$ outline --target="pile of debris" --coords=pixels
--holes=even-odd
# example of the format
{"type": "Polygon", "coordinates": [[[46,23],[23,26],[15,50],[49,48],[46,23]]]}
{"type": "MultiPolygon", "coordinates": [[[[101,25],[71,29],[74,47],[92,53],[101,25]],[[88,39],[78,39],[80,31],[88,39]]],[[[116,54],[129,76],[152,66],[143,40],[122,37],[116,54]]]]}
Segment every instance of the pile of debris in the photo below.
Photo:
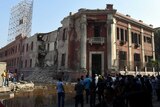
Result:
{"type": "Polygon", "coordinates": [[[32,82],[20,81],[16,83],[10,82],[9,85],[10,90],[13,91],[26,90],[33,90],[34,88],[34,83],[32,82]]]}
{"type": "Polygon", "coordinates": [[[53,70],[45,69],[38,69],[36,70],[31,74],[27,77],[23,79],[25,79],[27,81],[32,81],[38,83],[52,83],[50,84],[55,83],[55,80],[53,80],[53,70]]]}

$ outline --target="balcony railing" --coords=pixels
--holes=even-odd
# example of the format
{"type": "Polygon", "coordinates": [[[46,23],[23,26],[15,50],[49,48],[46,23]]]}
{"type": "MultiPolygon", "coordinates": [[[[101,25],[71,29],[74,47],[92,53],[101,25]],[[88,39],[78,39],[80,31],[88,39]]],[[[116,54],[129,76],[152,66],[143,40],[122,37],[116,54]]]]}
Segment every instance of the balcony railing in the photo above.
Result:
{"type": "Polygon", "coordinates": [[[105,40],[105,38],[103,37],[91,37],[93,38],[89,38],[89,42],[91,45],[94,44],[102,44],[100,45],[104,44],[105,40]]]}

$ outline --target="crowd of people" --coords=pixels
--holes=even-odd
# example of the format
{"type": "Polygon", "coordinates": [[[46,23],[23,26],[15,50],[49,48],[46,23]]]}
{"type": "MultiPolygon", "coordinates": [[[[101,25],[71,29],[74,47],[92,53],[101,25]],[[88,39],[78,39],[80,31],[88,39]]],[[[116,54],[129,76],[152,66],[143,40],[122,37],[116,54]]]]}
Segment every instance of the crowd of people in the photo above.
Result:
{"type": "Polygon", "coordinates": [[[77,79],[77,82],[75,86],[75,93],[76,91],[75,100],[75,107],[79,107],[78,106],[80,103],[81,107],[84,107],[84,103],[86,103],[90,105],[90,107],[153,107],[152,101],[153,97],[155,97],[156,95],[157,101],[160,101],[160,76],[143,76],[139,75],[135,76],[129,75],[119,75],[121,74],[114,76],[109,75],[105,76],[106,77],[99,75],[95,74],[90,77],[89,75],[86,75],[86,77],[81,76],[81,77],[77,79]],[[85,95],[84,93],[85,91],[85,95]]]}
{"type": "MultiPolygon", "coordinates": [[[[16,83],[18,80],[18,75],[16,69],[14,72],[10,72],[6,70],[3,70],[5,71],[1,74],[2,80],[2,86],[5,87],[9,85],[9,81],[14,82],[12,83],[16,83]]],[[[24,80],[24,77],[23,72],[20,77],[21,77],[21,80],[24,80]]]]}

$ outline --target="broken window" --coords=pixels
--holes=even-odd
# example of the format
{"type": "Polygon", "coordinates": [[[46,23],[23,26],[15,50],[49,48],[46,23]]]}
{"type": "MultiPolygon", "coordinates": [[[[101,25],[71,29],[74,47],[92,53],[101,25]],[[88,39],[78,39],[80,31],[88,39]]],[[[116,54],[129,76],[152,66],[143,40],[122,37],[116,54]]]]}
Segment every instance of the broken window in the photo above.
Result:
{"type": "Polygon", "coordinates": [[[31,44],[31,50],[33,50],[33,41],[31,44]]]}
{"type": "Polygon", "coordinates": [[[66,28],[64,28],[63,31],[63,35],[62,39],[63,41],[66,40],[66,28]]]}
{"type": "Polygon", "coordinates": [[[40,41],[45,41],[41,38],[43,38],[43,35],[39,34],[37,37],[37,40],[40,41]]]}
{"type": "Polygon", "coordinates": [[[48,52],[50,49],[50,44],[48,42],[47,47],[48,52]]]}
{"type": "Polygon", "coordinates": [[[32,67],[32,59],[30,59],[30,67],[32,67]]]}
{"type": "Polygon", "coordinates": [[[23,24],[23,19],[20,19],[19,21],[19,25],[23,24]]]}
{"type": "Polygon", "coordinates": [[[62,55],[61,66],[65,66],[65,56],[67,55],[63,54],[62,55]]]}

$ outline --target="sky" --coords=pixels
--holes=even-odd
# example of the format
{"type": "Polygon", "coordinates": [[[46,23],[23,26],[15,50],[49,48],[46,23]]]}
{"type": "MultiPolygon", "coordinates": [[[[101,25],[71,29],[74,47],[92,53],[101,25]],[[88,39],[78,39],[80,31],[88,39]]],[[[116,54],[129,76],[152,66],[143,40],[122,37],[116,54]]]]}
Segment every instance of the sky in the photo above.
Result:
{"type": "MultiPolygon", "coordinates": [[[[33,8],[32,23],[32,30],[31,35],[33,35],[36,33],[42,33],[49,32],[55,30],[59,27],[61,26],[61,22],[63,18],[69,15],[69,12],[76,13],[80,8],[93,9],[104,9],[106,8],[106,4],[113,4],[113,8],[118,10],[117,11],[125,15],[128,14],[133,18],[139,20],[143,20],[144,23],[149,24],[147,25],[152,24],[154,28],[160,26],[160,15],[159,10],[160,12],[159,0],[34,0],[33,8]]],[[[15,5],[21,1],[22,0],[0,0],[0,48],[4,47],[7,43],[8,33],[9,24],[10,12],[11,7],[15,6],[15,5]]]]}

